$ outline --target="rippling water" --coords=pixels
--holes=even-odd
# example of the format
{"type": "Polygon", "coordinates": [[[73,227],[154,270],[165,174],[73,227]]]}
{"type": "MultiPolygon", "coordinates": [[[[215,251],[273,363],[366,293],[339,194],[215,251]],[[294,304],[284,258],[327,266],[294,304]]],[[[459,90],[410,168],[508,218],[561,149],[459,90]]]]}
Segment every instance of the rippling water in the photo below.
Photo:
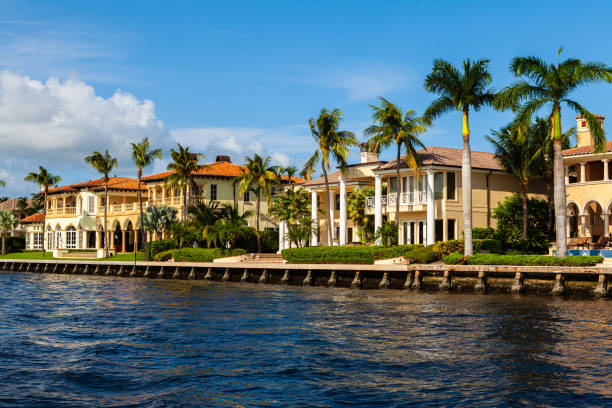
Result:
{"type": "Polygon", "coordinates": [[[113,406],[147,407],[186,406],[334,406],[612,406],[612,302],[608,300],[567,300],[545,297],[517,297],[501,295],[432,294],[393,291],[288,287],[269,285],[148,280],[109,277],[0,273],[0,406],[38,407],[113,406]]]}

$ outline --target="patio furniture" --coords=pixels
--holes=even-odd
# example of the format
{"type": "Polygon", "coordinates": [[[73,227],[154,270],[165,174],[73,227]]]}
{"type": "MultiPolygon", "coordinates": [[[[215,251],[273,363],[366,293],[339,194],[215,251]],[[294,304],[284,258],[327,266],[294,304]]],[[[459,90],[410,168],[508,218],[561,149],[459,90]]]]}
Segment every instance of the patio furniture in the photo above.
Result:
{"type": "Polygon", "coordinates": [[[609,242],[609,238],[605,236],[601,235],[593,245],[593,249],[605,249],[609,242]]]}
{"type": "Polygon", "coordinates": [[[588,237],[578,237],[580,238],[575,238],[575,239],[572,244],[568,244],[568,247],[572,247],[578,249],[583,249],[585,246],[585,244],[588,248],[588,237]]]}

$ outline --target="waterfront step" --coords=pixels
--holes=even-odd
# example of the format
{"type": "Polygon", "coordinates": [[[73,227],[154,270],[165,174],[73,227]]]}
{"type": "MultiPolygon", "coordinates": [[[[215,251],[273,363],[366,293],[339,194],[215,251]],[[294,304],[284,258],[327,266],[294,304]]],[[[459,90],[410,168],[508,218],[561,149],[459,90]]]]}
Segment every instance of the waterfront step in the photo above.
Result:
{"type": "Polygon", "coordinates": [[[255,256],[254,257],[247,260],[246,261],[246,262],[253,263],[281,263],[283,262],[282,258],[280,254],[267,254],[261,253],[263,254],[254,254],[255,256]]]}

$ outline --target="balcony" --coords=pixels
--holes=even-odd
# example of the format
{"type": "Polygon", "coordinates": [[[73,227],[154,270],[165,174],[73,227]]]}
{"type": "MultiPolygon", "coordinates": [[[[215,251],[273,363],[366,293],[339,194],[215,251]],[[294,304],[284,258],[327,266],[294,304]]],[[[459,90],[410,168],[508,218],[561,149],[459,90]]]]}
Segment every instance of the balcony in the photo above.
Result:
{"type": "MultiPolygon", "coordinates": [[[[406,192],[400,194],[400,206],[406,206],[421,205],[426,204],[427,198],[427,194],[425,190],[420,192],[406,192]]],[[[390,206],[394,206],[396,204],[397,194],[394,193],[390,194],[381,196],[381,203],[382,207],[390,206]]],[[[375,208],[375,197],[367,197],[365,205],[366,208],[375,208]]]]}

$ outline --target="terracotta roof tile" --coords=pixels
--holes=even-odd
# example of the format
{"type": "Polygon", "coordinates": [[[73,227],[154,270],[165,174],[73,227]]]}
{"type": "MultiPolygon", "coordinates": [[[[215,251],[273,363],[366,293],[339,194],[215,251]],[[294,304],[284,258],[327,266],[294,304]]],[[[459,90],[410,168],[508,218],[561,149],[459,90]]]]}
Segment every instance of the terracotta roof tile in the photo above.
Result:
{"type": "MultiPolygon", "coordinates": [[[[308,186],[324,184],[326,182],[325,181],[324,177],[318,177],[320,178],[309,180],[311,181],[306,181],[300,185],[304,186],[308,186]]],[[[330,184],[334,183],[338,183],[340,178],[341,173],[340,171],[336,171],[328,174],[328,181],[330,184]]]]}
{"type": "MultiPolygon", "coordinates": [[[[79,183],[72,184],[55,188],[49,189],[49,194],[55,194],[67,192],[75,192],[87,188],[93,191],[104,191],[104,178],[99,179],[91,180],[79,183]]],[[[121,177],[111,177],[108,182],[109,190],[129,190],[136,191],[138,188],[138,179],[121,177]]],[[[146,185],[141,182],[141,188],[146,190],[146,185]]]]}
{"type": "MultiPolygon", "coordinates": [[[[14,211],[18,209],[17,204],[19,200],[19,198],[11,198],[1,203],[0,204],[0,210],[5,210],[14,211]]],[[[32,206],[31,201],[31,199],[27,199],[27,206],[28,208],[32,206]]]]}
{"type": "Polygon", "coordinates": [[[36,213],[34,214],[24,218],[19,222],[23,223],[42,223],[43,221],[43,214],[41,213],[36,213]]]}
{"type": "MultiPolygon", "coordinates": [[[[462,150],[453,148],[437,147],[431,146],[416,152],[421,156],[422,165],[434,165],[462,167],[462,150]]],[[[472,164],[472,168],[478,169],[499,170],[503,171],[502,166],[496,158],[494,153],[487,152],[471,151],[472,164]]],[[[376,170],[396,169],[396,161],[395,159],[380,167],[376,170]]],[[[408,166],[402,158],[400,164],[400,168],[407,168],[408,166]]]]}
{"type": "MultiPolygon", "coordinates": [[[[594,148],[593,144],[588,146],[583,146],[570,149],[563,150],[563,156],[572,156],[579,155],[590,154],[594,152],[594,148]]],[[[607,141],[605,147],[605,151],[607,152],[611,152],[612,150],[612,141],[607,141]]]]}
{"type": "MultiPolygon", "coordinates": [[[[241,174],[242,166],[229,162],[215,162],[210,164],[202,165],[193,173],[197,176],[204,177],[236,177],[241,174]]],[[[165,172],[148,176],[142,178],[143,182],[152,181],[158,181],[164,179],[175,171],[168,171],[165,172]]]]}

